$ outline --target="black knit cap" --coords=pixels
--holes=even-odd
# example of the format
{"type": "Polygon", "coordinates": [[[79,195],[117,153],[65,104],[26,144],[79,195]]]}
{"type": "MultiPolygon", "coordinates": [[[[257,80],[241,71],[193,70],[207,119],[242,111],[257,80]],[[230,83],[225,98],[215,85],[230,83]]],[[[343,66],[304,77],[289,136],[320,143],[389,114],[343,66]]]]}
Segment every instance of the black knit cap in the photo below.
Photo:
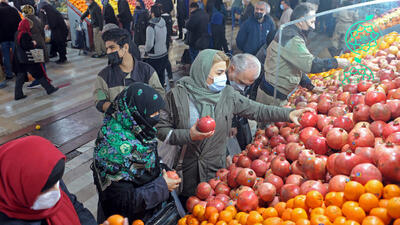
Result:
{"type": "Polygon", "coordinates": [[[65,165],[65,161],[64,159],[60,159],[55,166],[52,171],[45,185],[41,191],[44,192],[49,189],[53,187],[62,177],[64,173],[65,165]]]}

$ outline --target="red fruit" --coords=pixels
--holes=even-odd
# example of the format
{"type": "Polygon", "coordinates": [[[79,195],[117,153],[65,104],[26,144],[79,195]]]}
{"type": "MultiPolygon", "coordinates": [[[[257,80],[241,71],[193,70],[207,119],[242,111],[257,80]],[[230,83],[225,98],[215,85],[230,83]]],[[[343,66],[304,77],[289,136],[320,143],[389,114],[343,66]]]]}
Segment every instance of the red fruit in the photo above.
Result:
{"type": "Polygon", "coordinates": [[[346,176],[350,175],[352,169],[357,165],[363,162],[362,158],[359,156],[355,154],[350,151],[346,151],[348,152],[342,152],[336,157],[334,165],[335,167],[335,171],[339,174],[348,175],[346,176]]]}
{"type": "Polygon", "coordinates": [[[255,173],[252,169],[247,168],[243,168],[239,173],[237,177],[236,178],[236,182],[240,185],[242,185],[252,187],[255,183],[257,177],[255,173]]]}
{"type": "Polygon", "coordinates": [[[227,176],[229,172],[230,171],[224,168],[223,169],[219,169],[216,174],[216,177],[217,179],[222,181],[225,182],[227,181],[227,176]]]}
{"type": "Polygon", "coordinates": [[[268,138],[270,138],[279,134],[279,128],[277,126],[271,125],[272,126],[268,126],[265,131],[265,135],[266,134],[268,138]]]}
{"type": "Polygon", "coordinates": [[[316,112],[318,109],[318,103],[314,102],[309,102],[311,103],[308,103],[306,107],[308,107],[314,109],[316,112]]]}
{"type": "Polygon", "coordinates": [[[302,150],[299,155],[298,160],[300,166],[304,165],[304,163],[308,160],[309,160],[314,157],[315,157],[315,153],[311,150],[305,149],[306,150],[302,150]]]}
{"type": "Polygon", "coordinates": [[[216,124],[214,119],[209,116],[205,116],[205,117],[200,118],[197,125],[197,130],[203,133],[207,133],[215,130],[216,124]]]}
{"type": "Polygon", "coordinates": [[[383,133],[383,128],[386,124],[385,122],[381,121],[375,121],[370,124],[369,128],[373,133],[375,137],[381,137],[383,133]]]}
{"type": "Polygon", "coordinates": [[[227,182],[230,188],[232,188],[232,189],[237,187],[238,186],[239,186],[237,182],[236,183],[236,178],[238,175],[238,173],[243,169],[239,167],[237,167],[232,169],[231,169],[228,174],[227,177],[227,182]]]}
{"type": "Polygon", "coordinates": [[[325,98],[320,100],[319,99],[317,109],[319,113],[326,114],[327,114],[332,105],[332,101],[328,99],[325,98]]]}
{"type": "Polygon", "coordinates": [[[305,146],[306,146],[307,149],[311,149],[312,150],[317,154],[323,155],[327,153],[328,149],[328,146],[325,137],[315,136],[311,136],[307,141],[305,146]]]}
{"type": "Polygon", "coordinates": [[[191,196],[191,198],[190,196],[186,202],[186,209],[191,213],[192,213],[193,207],[198,204],[199,204],[201,200],[198,198],[194,196],[191,196]]]}
{"type": "Polygon", "coordinates": [[[295,142],[293,143],[299,142],[300,138],[299,134],[295,133],[291,133],[286,139],[288,143],[295,142]]]}
{"type": "Polygon", "coordinates": [[[273,148],[279,145],[280,144],[286,144],[286,142],[285,138],[281,137],[283,136],[277,135],[272,137],[271,136],[270,142],[270,146],[273,148]]]}
{"type": "Polygon", "coordinates": [[[248,150],[247,156],[252,160],[258,159],[261,155],[262,151],[261,152],[261,148],[258,148],[253,145],[252,144],[248,150]]]}
{"type": "Polygon", "coordinates": [[[335,106],[337,107],[333,107],[329,110],[328,115],[328,116],[333,117],[338,117],[346,115],[349,112],[347,111],[345,106],[335,106]]]}
{"type": "Polygon", "coordinates": [[[350,98],[350,93],[348,92],[343,92],[339,94],[338,93],[337,100],[338,101],[340,101],[346,103],[344,104],[348,104],[348,102],[350,98]]]}
{"type": "MultiPolygon", "coordinates": [[[[387,99],[400,99],[400,89],[393,89],[389,91],[387,97],[387,99]]],[[[390,84],[394,85],[396,84],[392,83],[390,84]]]]}
{"type": "Polygon", "coordinates": [[[381,172],[383,176],[386,181],[390,181],[395,183],[399,183],[400,181],[400,146],[397,145],[397,146],[391,143],[386,143],[386,144],[379,146],[377,150],[376,149],[376,153],[378,160],[377,167],[381,172]]]}
{"type": "Polygon", "coordinates": [[[329,182],[329,186],[328,191],[331,192],[344,192],[345,184],[350,181],[350,177],[343,175],[337,175],[333,177],[332,177],[329,182]]]}
{"type": "Polygon", "coordinates": [[[285,153],[286,144],[280,144],[274,148],[273,149],[272,151],[278,153],[278,154],[283,153],[285,153]]]}
{"type": "Polygon", "coordinates": [[[378,168],[373,165],[374,164],[368,163],[361,163],[363,164],[356,165],[352,170],[350,176],[351,180],[354,181],[361,183],[363,185],[364,185],[370,180],[377,180],[382,181],[382,175],[378,168]]]}
{"type": "Polygon", "coordinates": [[[295,161],[292,163],[290,168],[292,173],[298,175],[303,176],[304,174],[302,167],[299,163],[297,159],[296,161],[295,161]]]}
{"type": "Polygon", "coordinates": [[[217,208],[218,212],[221,212],[223,209],[224,211],[225,205],[221,200],[215,199],[211,199],[213,200],[208,201],[206,207],[213,207],[217,208]]]}
{"type": "Polygon", "coordinates": [[[218,194],[215,198],[215,200],[219,200],[220,201],[224,204],[224,208],[228,206],[229,205],[230,197],[228,195],[222,194],[218,194]]]}
{"type": "Polygon", "coordinates": [[[208,182],[212,188],[213,189],[215,190],[216,186],[221,182],[221,180],[214,178],[213,178],[208,181],[208,182]]]}
{"type": "Polygon", "coordinates": [[[221,183],[218,183],[215,189],[215,194],[222,194],[229,195],[230,189],[228,185],[223,182],[219,182],[221,183]]]}
{"type": "Polygon", "coordinates": [[[284,127],[280,128],[280,135],[286,139],[291,133],[292,132],[292,128],[288,127],[284,127]]]}
{"type": "Polygon", "coordinates": [[[393,121],[387,124],[383,127],[383,131],[382,133],[384,138],[386,138],[393,133],[398,132],[400,132],[400,122],[396,121],[393,121]]]}
{"type": "Polygon", "coordinates": [[[259,159],[257,159],[253,161],[251,165],[251,169],[254,170],[254,171],[258,177],[264,177],[266,172],[268,168],[268,164],[264,161],[259,159]]]}
{"type": "Polygon", "coordinates": [[[327,133],[326,138],[326,139],[328,146],[332,148],[332,149],[339,150],[348,142],[348,134],[344,129],[340,128],[333,128],[327,133]]]}
{"type": "Polygon", "coordinates": [[[310,191],[314,190],[320,192],[324,197],[328,190],[328,189],[322,182],[313,180],[307,180],[309,181],[305,181],[300,187],[300,194],[305,195],[310,191]]]}
{"type": "Polygon", "coordinates": [[[283,185],[280,191],[280,201],[284,201],[285,202],[292,198],[293,198],[300,194],[300,187],[296,185],[292,184],[287,184],[283,185]]]}
{"type": "Polygon", "coordinates": [[[293,175],[289,175],[286,179],[285,185],[286,184],[294,184],[298,186],[299,186],[306,180],[303,177],[297,174],[291,174],[293,175]]]}
{"type": "Polygon", "coordinates": [[[357,93],[358,88],[357,85],[358,84],[349,84],[344,86],[343,87],[343,91],[353,93],[351,94],[357,93]]]}
{"type": "Polygon", "coordinates": [[[269,202],[273,200],[276,194],[276,188],[273,184],[266,182],[267,183],[262,183],[258,185],[256,192],[256,193],[259,197],[261,199],[265,202],[269,202]]]}
{"type": "Polygon", "coordinates": [[[362,82],[358,83],[357,87],[359,92],[364,92],[368,90],[372,85],[373,83],[369,81],[360,81],[362,82]]]}
{"type": "Polygon", "coordinates": [[[391,134],[386,138],[386,142],[390,142],[395,144],[400,145],[400,132],[396,132],[391,134]]]}
{"type": "Polygon", "coordinates": [[[327,163],[327,169],[329,173],[333,176],[337,175],[337,173],[335,169],[335,164],[334,166],[336,158],[339,154],[340,153],[333,153],[335,154],[331,154],[328,158],[327,163]]]}
{"type": "Polygon", "coordinates": [[[369,128],[368,129],[365,125],[362,127],[357,129],[353,129],[349,134],[348,139],[348,145],[349,143],[351,149],[354,150],[358,147],[374,147],[375,139],[375,137],[373,133],[371,132],[369,128]]]}
{"type": "Polygon", "coordinates": [[[168,171],[166,172],[168,177],[172,179],[179,179],[179,175],[174,171],[168,171]]]}
{"type": "Polygon", "coordinates": [[[290,164],[285,158],[281,157],[278,157],[274,159],[271,164],[271,169],[274,174],[279,176],[283,178],[289,175],[290,173],[290,164]]]}
{"type": "Polygon", "coordinates": [[[264,180],[264,182],[267,182],[273,184],[276,188],[278,193],[279,192],[280,192],[281,187],[285,184],[284,183],[281,177],[278,176],[274,174],[271,173],[267,175],[266,176],[264,180]]]}
{"type": "Polygon", "coordinates": [[[354,107],[353,114],[353,121],[357,123],[357,122],[362,121],[369,121],[369,111],[370,107],[367,105],[363,104],[359,104],[354,107]]]}
{"type": "Polygon", "coordinates": [[[365,103],[366,105],[371,106],[375,104],[375,103],[384,102],[386,101],[386,97],[385,93],[377,91],[367,91],[365,97],[365,103]]]}
{"type": "Polygon", "coordinates": [[[300,132],[300,139],[303,143],[307,143],[305,142],[312,136],[319,136],[320,134],[318,130],[316,128],[312,127],[307,127],[303,129],[300,132]]]}
{"type": "Polygon", "coordinates": [[[386,121],[390,120],[391,116],[391,110],[389,106],[385,104],[381,103],[376,103],[370,107],[370,117],[375,121],[379,120],[382,121],[386,122],[386,121]]]}
{"type": "Polygon", "coordinates": [[[259,201],[257,195],[252,191],[244,191],[238,195],[237,205],[236,205],[239,211],[248,212],[255,210],[258,206],[259,205],[259,201]]]}
{"type": "Polygon", "coordinates": [[[287,126],[287,123],[285,122],[275,122],[275,124],[279,129],[283,127],[287,126]]]}
{"type": "Polygon", "coordinates": [[[369,163],[373,163],[374,161],[374,159],[375,149],[371,147],[357,147],[355,150],[355,154],[359,156],[365,160],[365,161],[369,163]]]}
{"type": "Polygon", "coordinates": [[[321,132],[324,128],[325,127],[331,123],[333,123],[333,118],[326,116],[322,114],[319,114],[318,116],[317,127],[321,132]]]}
{"type": "Polygon", "coordinates": [[[359,94],[354,94],[350,96],[349,104],[348,105],[350,108],[351,109],[355,108],[353,107],[359,104],[365,104],[365,95],[359,94]]]}
{"type": "Polygon", "coordinates": [[[389,100],[387,101],[387,105],[388,105],[391,111],[391,115],[392,119],[394,119],[398,117],[400,117],[400,100],[398,99],[394,99],[396,100],[389,100]]]}
{"type": "MultiPolygon", "coordinates": [[[[265,146],[266,145],[268,145],[268,141],[269,141],[267,137],[263,134],[259,134],[261,135],[256,135],[255,141],[257,141],[261,143],[265,146]]],[[[258,131],[263,131],[264,133],[264,130],[260,130],[258,131]]]]}
{"type": "Polygon", "coordinates": [[[312,180],[322,180],[325,178],[326,172],[326,162],[323,158],[316,156],[318,157],[313,157],[306,161],[302,166],[304,173],[306,178],[312,180]]]}
{"type": "Polygon", "coordinates": [[[324,128],[322,131],[322,136],[326,137],[327,133],[333,128],[334,128],[333,123],[332,121],[332,124],[330,124],[325,127],[324,128]]]}
{"type": "Polygon", "coordinates": [[[348,132],[349,132],[353,129],[354,125],[353,121],[348,117],[346,116],[341,116],[337,118],[336,118],[333,123],[333,126],[338,128],[342,128],[348,132]]]}
{"type": "Polygon", "coordinates": [[[237,165],[238,166],[244,168],[250,168],[251,162],[252,162],[250,158],[244,155],[241,155],[238,160],[237,165]]]}
{"type": "Polygon", "coordinates": [[[292,162],[298,159],[298,157],[302,149],[303,150],[305,148],[303,144],[299,143],[288,143],[285,147],[285,155],[287,159],[288,160],[292,162]]]}
{"type": "Polygon", "coordinates": [[[317,123],[318,119],[317,114],[313,112],[307,112],[303,113],[299,120],[300,123],[302,127],[315,127],[317,123]]]}
{"type": "Polygon", "coordinates": [[[204,200],[209,196],[211,195],[212,188],[211,185],[206,182],[201,182],[197,187],[196,195],[199,199],[204,200]]]}

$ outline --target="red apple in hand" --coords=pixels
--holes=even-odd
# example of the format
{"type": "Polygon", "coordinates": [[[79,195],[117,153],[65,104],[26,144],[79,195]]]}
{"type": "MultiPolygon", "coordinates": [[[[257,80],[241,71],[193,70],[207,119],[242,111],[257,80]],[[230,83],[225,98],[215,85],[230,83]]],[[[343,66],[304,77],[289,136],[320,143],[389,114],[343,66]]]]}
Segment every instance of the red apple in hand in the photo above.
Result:
{"type": "Polygon", "coordinates": [[[168,171],[166,172],[168,177],[172,179],[179,179],[179,178],[178,174],[174,171],[168,171]]]}
{"type": "Polygon", "coordinates": [[[209,116],[207,116],[200,118],[200,120],[198,122],[197,127],[196,127],[199,132],[206,133],[216,130],[215,129],[216,124],[214,119],[209,116]]]}

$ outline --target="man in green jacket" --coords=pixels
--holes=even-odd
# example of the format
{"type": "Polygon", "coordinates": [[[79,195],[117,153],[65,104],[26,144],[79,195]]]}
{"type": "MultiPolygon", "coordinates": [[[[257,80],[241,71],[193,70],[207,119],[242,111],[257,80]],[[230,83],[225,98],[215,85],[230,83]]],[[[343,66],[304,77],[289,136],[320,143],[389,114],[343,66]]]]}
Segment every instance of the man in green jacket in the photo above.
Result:
{"type": "MultiPolygon", "coordinates": [[[[307,4],[300,4],[294,10],[291,16],[291,21],[306,17],[311,17],[312,19],[304,21],[285,27],[282,33],[281,43],[278,43],[278,32],[275,38],[267,49],[266,58],[264,66],[265,73],[257,91],[256,101],[265,104],[281,106],[287,104],[287,97],[300,85],[314,92],[322,92],[323,88],[314,86],[311,81],[305,73],[318,73],[330,70],[336,68],[344,68],[350,65],[349,60],[338,58],[333,58],[321,59],[311,54],[306,45],[307,39],[307,33],[315,27],[315,13],[307,4]],[[281,54],[278,56],[278,49],[281,54]]],[[[259,126],[264,127],[260,123],[259,126]]]]}

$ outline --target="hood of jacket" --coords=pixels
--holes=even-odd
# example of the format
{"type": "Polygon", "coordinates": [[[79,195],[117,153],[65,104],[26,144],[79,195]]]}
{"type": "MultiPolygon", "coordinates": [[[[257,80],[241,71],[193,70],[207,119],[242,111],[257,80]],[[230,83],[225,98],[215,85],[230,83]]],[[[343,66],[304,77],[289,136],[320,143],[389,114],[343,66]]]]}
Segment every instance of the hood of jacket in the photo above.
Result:
{"type": "Polygon", "coordinates": [[[164,19],[160,17],[155,17],[157,18],[152,18],[149,22],[149,23],[154,24],[156,24],[154,25],[161,28],[166,26],[165,20],[164,19]]]}

